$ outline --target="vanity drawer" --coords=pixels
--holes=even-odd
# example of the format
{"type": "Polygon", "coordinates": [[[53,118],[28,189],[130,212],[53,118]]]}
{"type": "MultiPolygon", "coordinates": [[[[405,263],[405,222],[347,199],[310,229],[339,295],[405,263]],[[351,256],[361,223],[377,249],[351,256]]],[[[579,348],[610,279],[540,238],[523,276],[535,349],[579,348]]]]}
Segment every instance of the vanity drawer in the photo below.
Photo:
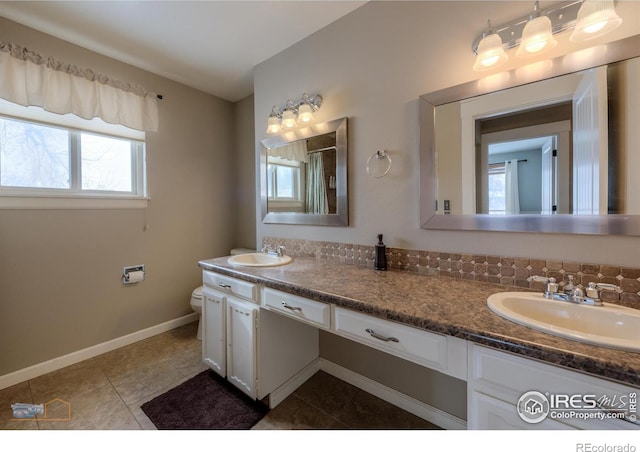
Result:
{"type": "Polygon", "coordinates": [[[330,329],[330,305],[269,288],[264,288],[263,299],[263,306],[267,309],[292,317],[315,326],[325,329],[330,329]]]}
{"type": "Polygon", "coordinates": [[[466,341],[448,336],[434,333],[338,307],[334,308],[334,327],[337,333],[346,337],[432,369],[436,370],[466,381],[466,341]]]}
{"type": "Polygon", "coordinates": [[[221,291],[239,296],[258,303],[259,302],[258,289],[258,285],[209,271],[203,271],[203,283],[207,286],[221,291]]]}

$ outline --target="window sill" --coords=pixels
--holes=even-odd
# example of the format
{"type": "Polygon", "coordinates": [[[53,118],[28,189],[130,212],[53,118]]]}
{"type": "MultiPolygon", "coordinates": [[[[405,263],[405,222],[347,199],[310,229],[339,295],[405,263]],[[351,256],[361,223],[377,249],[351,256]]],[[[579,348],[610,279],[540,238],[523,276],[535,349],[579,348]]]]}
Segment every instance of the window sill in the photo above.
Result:
{"type": "Polygon", "coordinates": [[[0,209],[30,209],[34,210],[55,209],[143,209],[148,207],[149,198],[89,197],[91,196],[75,197],[49,196],[0,196],[0,209]]]}

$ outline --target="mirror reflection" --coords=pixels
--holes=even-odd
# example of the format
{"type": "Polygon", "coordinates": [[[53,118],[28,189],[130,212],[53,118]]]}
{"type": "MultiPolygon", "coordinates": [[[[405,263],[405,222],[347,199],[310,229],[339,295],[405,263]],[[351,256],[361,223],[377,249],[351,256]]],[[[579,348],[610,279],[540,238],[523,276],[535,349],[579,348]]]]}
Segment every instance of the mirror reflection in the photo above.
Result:
{"type": "Polygon", "coordinates": [[[472,98],[437,106],[435,110],[435,136],[438,214],[540,215],[566,214],[583,215],[616,214],[640,214],[639,185],[629,164],[640,158],[629,143],[638,142],[636,120],[640,115],[639,81],[640,58],[627,60],[472,98]]]}
{"type": "Polygon", "coordinates": [[[348,226],[347,166],[347,117],[328,122],[316,124],[262,140],[261,145],[261,209],[264,223],[273,223],[342,226],[348,226]]]}
{"type": "Polygon", "coordinates": [[[314,214],[337,214],[337,184],[336,133],[332,132],[281,145],[267,148],[267,212],[284,212],[314,214]]]}

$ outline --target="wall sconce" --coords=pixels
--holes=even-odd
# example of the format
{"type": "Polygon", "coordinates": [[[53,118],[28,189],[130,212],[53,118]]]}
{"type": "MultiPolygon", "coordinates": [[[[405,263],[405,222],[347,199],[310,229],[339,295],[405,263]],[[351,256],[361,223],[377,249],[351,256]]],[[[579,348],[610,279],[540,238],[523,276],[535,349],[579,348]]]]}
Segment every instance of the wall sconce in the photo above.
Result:
{"type": "Polygon", "coordinates": [[[524,57],[552,49],[557,43],[553,35],[573,29],[570,41],[577,42],[592,39],[607,33],[618,27],[622,23],[622,19],[616,14],[613,0],[574,0],[555,5],[544,10],[540,10],[538,2],[535,2],[533,14],[519,18],[503,25],[496,27],[489,27],[491,34],[486,32],[476,38],[471,46],[473,51],[477,56],[473,69],[477,71],[492,69],[505,62],[509,58],[499,57],[498,39],[501,43],[503,52],[518,47],[516,55],[524,57]],[[487,53],[486,48],[491,48],[493,53],[487,53]]]}
{"type": "Polygon", "coordinates": [[[279,134],[283,128],[288,129],[292,129],[301,124],[308,124],[314,120],[313,113],[319,110],[322,103],[322,98],[319,94],[311,97],[304,93],[299,101],[295,102],[291,100],[288,100],[282,112],[277,106],[273,106],[272,110],[268,118],[266,132],[269,134],[279,134]]]}

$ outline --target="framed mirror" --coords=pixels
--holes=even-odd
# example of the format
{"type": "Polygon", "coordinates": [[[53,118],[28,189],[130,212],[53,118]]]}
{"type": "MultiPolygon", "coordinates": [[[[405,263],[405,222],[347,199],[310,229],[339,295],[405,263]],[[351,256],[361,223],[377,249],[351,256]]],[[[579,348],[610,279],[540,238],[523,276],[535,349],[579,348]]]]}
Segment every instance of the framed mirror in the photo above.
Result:
{"type": "Polygon", "coordinates": [[[339,226],[348,226],[347,151],[347,117],[328,122],[315,124],[262,140],[260,159],[261,207],[263,223],[339,226]]]}
{"type": "Polygon", "coordinates": [[[420,97],[420,193],[421,225],[423,229],[471,230],[629,235],[640,235],[640,190],[634,170],[640,163],[640,133],[635,131],[640,111],[640,34],[626,39],[586,49],[564,56],[425,95],[420,97]]]}

